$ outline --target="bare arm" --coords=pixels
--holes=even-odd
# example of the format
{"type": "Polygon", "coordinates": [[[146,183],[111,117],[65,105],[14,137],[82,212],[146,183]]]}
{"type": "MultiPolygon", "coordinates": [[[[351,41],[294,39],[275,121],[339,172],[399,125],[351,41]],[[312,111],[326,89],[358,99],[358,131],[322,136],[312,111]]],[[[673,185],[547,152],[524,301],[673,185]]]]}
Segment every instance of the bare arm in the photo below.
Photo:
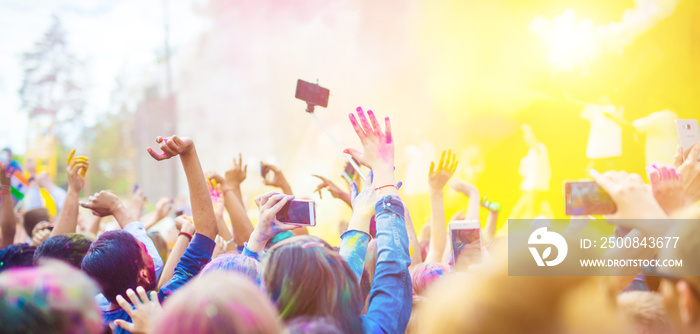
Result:
{"type": "Polygon", "coordinates": [[[0,190],[0,226],[2,239],[0,241],[0,249],[3,249],[10,245],[14,242],[16,224],[15,221],[15,216],[13,208],[12,196],[10,192],[10,176],[7,172],[7,166],[3,164],[0,164],[0,186],[3,186],[0,190]]]}
{"type": "MultiPolygon", "coordinates": [[[[247,215],[242,201],[235,192],[231,186],[231,182],[237,185],[240,184],[240,174],[237,170],[235,159],[234,162],[234,167],[226,172],[226,179],[212,171],[207,173],[207,177],[214,180],[222,186],[223,205],[229,216],[233,230],[233,232],[226,235],[219,233],[227,242],[234,238],[234,244],[242,245],[247,242],[254,229],[254,228],[247,215]]],[[[229,231],[227,226],[224,224],[226,231],[225,233],[229,231]]],[[[218,229],[222,229],[221,222],[218,229]]],[[[234,245],[232,243],[228,245],[234,245]]]]}
{"type": "Polygon", "coordinates": [[[163,153],[158,154],[151,147],[147,148],[150,155],[157,160],[164,160],[179,155],[187,178],[190,196],[190,202],[192,209],[195,228],[197,232],[214,240],[218,232],[215,216],[208,188],[194,144],[191,139],[183,137],[174,136],[167,138],[158,137],[157,141],[163,153]]]}
{"type": "MultiPolygon", "coordinates": [[[[229,187],[240,203],[244,208],[245,206],[240,187],[241,183],[246,179],[247,173],[247,165],[243,165],[242,160],[242,156],[240,153],[238,159],[234,158],[233,163],[233,167],[225,172],[225,184],[229,187]]],[[[226,192],[225,188],[223,192],[226,192]]],[[[252,232],[252,225],[251,230],[252,232]]]]}
{"type": "Polygon", "coordinates": [[[64,204],[53,229],[50,236],[53,236],[76,232],[79,207],[79,196],[85,181],[85,171],[87,171],[88,165],[87,158],[81,157],[72,157],[74,150],[69,157],[71,158],[67,170],[69,185],[64,204]]]}
{"type": "Polygon", "coordinates": [[[412,221],[409,211],[406,207],[405,210],[405,217],[406,227],[408,235],[409,241],[409,253],[411,260],[411,265],[415,265],[419,264],[423,262],[421,254],[421,250],[419,242],[412,221]]]}
{"type": "MultiPolygon", "coordinates": [[[[173,277],[175,267],[180,260],[189,244],[190,240],[189,236],[185,235],[179,234],[163,268],[161,276],[158,282],[158,290],[173,277]]],[[[182,220],[182,226],[179,232],[184,232],[194,236],[195,230],[194,225],[189,222],[184,216],[181,216],[176,218],[182,220]]]]}
{"type": "Polygon", "coordinates": [[[432,161],[429,176],[430,193],[431,207],[431,231],[430,246],[425,262],[430,263],[439,263],[445,250],[447,233],[446,222],[444,208],[443,189],[447,182],[455,171],[457,163],[451,151],[443,151],[437,169],[434,170],[434,164],[432,161]]]}

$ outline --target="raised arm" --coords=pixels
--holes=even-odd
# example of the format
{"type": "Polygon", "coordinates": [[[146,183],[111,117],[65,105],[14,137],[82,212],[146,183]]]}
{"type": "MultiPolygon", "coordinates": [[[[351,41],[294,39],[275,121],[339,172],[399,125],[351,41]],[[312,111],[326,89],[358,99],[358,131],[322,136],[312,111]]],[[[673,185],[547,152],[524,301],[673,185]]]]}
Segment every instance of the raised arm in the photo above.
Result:
{"type": "Polygon", "coordinates": [[[267,169],[273,172],[273,176],[271,180],[266,179],[268,178],[263,178],[263,182],[265,185],[277,187],[281,189],[283,193],[289,195],[293,195],[293,193],[290,185],[283,174],[281,169],[276,166],[269,164],[262,163],[262,168],[267,169]]]}
{"type": "Polygon", "coordinates": [[[112,215],[115,219],[122,230],[130,223],[135,221],[135,217],[131,217],[131,212],[117,196],[112,192],[103,190],[98,193],[96,193],[88,198],[88,202],[81,202],[80,205],[88,209],[92,210],[94,215],[101,217],[112,215]]]}
{"type": "Polygon", "coordinates": [[[85,182],[85,174],[88,168],[89,163],[87,158],[81,156],[73,158],[74,150],[69,154],[69,162],[66,169],[69,183],[68,189],[63,207],[59,214],[56,224],[51,232],[51,236],[76,232],[79,207],[79,196],[85,182]]]}
{"type": "Polygon", "coordinates": [[[175,268],[183,255],[191,240],[196,231],[194,225],[190,222],[189,217],[183,216],[175,217],[181,224],[180,232],[178,235],[174,245],[163,268],[163,272],[158,282],[158,290],[173,277],[175,268]]]}
{"type": "MultiPolygon", "coordinates": [[[[244,165],[242,161],[242,154],[239,153],[238,159],[233,158],[233,167],[225,172],[225,184],[229,187],[240,203],[244,208],[245,205],[240,187],[241,183],[246,179],[247,175],[247,165],[244,165]]],[[[223,192],[226,192],[225,187],[223,192]]],[[[251,233],[252,231],[252,224],[251,226],[251,233]]]]}
{"type": "Polygon", "coordinates": [[[226,177],[225,179],[212,171],[208,176],[221,185],[224,207],[228,213],[233,231],[231,236],[227,237],[222,235],[228,243],[233,237],[235,244],[242,245],[249,240],[254,228],[247,214],[242,200],[240,196],[240,183],[245,177],[245,171],[247,167],[242,168],[234,161],[234,167],[225,172],[226,177]]]}
{"type": "Polygon", "coordinates": [[[430,246],[426,258],[426,263],[438,263],[440,262],[446,246],[446,241],[447,231],[444,207],[443,189],[453,174],[456,169],[457,162],[451,150],[442,152],[437,168],[435,168],[434,162],[431,162],[428,181],[429,181],[431,208],[431,231],[430,246]]]}
{"type": "Polygon", "coordinates": [[[317,192],[322,199],[322,189],[328,190],[332,197],[342,200],[345,203],[352,208],[351,195],[341,189],[334,183],[330,180],[322,176],[313,174],[313,176],[321,180],[321,182],[313,192],[317,192]]]}
{"type": "Polygon", "coordinates": [[[160,161],[174,157],[179,155],[187,178],[194,223],[197,233],[206,236],[212,240],[214,240],[218,232],[216,220],[208,188],[206,182],[196,150],[195,146],[191,139],[184,137],[173,136],[168,138],[158,137],[155,141],[160,144],[160,148],[164,153],[157,153],[150,147],[147,148],[148,153],[155,159],[160,161]]]}
{"type": "Polygon", "coordinates": [[[406,329],[412,306],[412,291],[408,269],[410,262],[403,204],[398,196],[398,190],[394,176],[394,145],[389,118],[385,118],[385,132],[383,132],[373,112],[368,110],[369,122],[361,108],[357,108],[360,124],[352,113],[350,120],[363,146],[363,152],[347,148],[345,152],[350,154],[359,162],[373,170],[373,187],[378,196],[375,206],[375,217],[377,232],[377,260],[373,283],[370,293],[367,312],[363,317],[363,332],[374,333],[403,333],[406,329]]]}
{"type": "Polygon", "coordinates": [[[1,232],[0,249],[3,249],[12,244],[14,240],[16,227],[14,210],[13,209],[13,201],[11,193],[11,188],[10,175],[7,171],[7,165],[3,164],[0,164],[0,226],[1,232]]]}

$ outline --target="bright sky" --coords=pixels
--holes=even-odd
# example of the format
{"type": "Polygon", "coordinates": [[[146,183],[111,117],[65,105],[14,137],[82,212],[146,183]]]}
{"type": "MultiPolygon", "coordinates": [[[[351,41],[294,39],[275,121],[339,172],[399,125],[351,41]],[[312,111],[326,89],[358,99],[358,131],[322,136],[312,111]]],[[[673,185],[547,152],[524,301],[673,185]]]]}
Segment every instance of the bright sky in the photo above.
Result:
{"type": "MultiPolygon", "coordinates": [[[[115,78],[120,77],[133,82],[155,61],[157,54],[163,50],[163,0],[35,0],[31,1],[17,0],[5,0],[0,3],[0,107],[0,148],[8,146],[20,154],[26,149],[26,134],[27,122],[26,113],[20,110],[21,103],[18,92],[22,82],[21,54],[31,49],[50,25],[52,13],[58,15],[66,31],[69,48],[81,60],[85,63],[88,82],[87,106],[85,112],[88,125],[94,124],[99,114],[110,109],[110,95],[115,86],[115,78]]],[[[169,3],[171,50],[175,50],[207,27],[207,21],[196,14],[194,8],[206,1],[188,0],[176,0],[169,3]]]]}

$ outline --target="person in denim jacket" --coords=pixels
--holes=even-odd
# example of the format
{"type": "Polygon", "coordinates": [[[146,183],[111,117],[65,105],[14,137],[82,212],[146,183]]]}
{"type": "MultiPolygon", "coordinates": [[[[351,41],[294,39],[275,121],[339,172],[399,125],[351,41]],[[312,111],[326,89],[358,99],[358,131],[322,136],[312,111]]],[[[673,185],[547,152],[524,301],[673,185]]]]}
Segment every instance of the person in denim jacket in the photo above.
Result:
{"type": "Polygon", "coordinates": [[[373,182],[353,200],[353,214],[347,231],[341,237],[340,251],[336,252],[326,243],[316,237],[306,236],[289,238],[277,244],[263,255],[264,246],[271,237],[280,232],[296,228],[296,226],[277,221],[275,215],[293,196],[270,192],[256,198],[260,213],[257,225],[242,254],[262,260],[264,270],[263,286],[277,307],[283,320],[287,322],[299,317],[331,319],[345,333],[404,333],[412,310],[412,287],[408,267],[410,263],[408,247],[408,236],[405,224],[403,203],[399,197],[394,176],[394,145],[389,121],[386,117],[386,129],[384,133],[372,111],[368,111],[369,121],[362,109],[358,108],[357,112],[360,122],[351,113],[350,120],[363,145],[364,152],[346,149],[357,161],[371,169],[373,173],[373,182]],[[369,237],[369,223],[372,216],[376,219],[378,253],[376,269],[370,293],[367,313],[361,315],[364,303],[360,291],[359,284],[369,237]]]}

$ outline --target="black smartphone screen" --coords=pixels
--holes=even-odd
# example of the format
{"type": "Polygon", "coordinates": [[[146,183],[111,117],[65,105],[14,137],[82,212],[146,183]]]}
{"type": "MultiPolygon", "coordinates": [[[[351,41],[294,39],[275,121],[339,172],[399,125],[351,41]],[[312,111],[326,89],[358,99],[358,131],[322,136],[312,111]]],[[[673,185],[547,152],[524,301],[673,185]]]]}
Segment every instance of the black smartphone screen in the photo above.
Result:
{"type": "Polygon", "coordinates": [[[598,215],[611,214],[616,212],[616,206],[609,194],[596,183],[592,181],[586,181],[582,182],[569,182],[565,183],[565,211],[566,215],[598,215]]]}
{"type": "Polygon", "coordinates": [[[282,208],[277,214],[276,217],[280,222],[304,225],[315,225],[315,209],[314,212],[314,217],[311,216],[311,212],[310,206],[312,206],[314,202],[306,201],[302,201],[292,200],[285,204],[282,208]]]}

